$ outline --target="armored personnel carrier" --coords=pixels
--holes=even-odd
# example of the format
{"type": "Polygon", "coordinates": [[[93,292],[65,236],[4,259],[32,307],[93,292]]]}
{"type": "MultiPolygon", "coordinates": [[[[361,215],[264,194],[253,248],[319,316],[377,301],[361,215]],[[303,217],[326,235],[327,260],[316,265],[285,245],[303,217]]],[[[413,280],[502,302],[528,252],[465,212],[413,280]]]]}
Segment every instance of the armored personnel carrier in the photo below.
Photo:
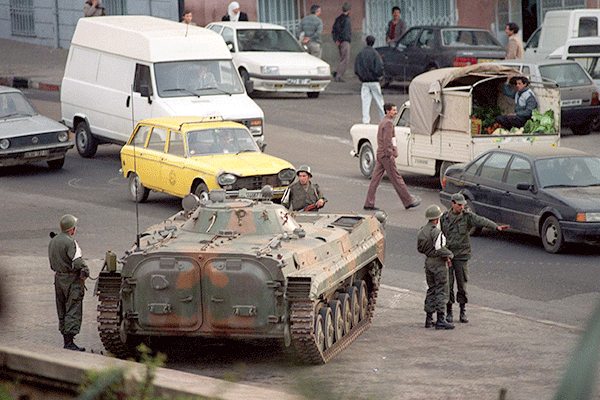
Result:
{"type": "MultiPolygon", "coordinates": [[[[106,262],[95,289],[100,301],[98,319],[100,336],[106,350],[118,357],[130,357],[139,342],[154,337],[179,336],[212,338],[275,339],[302,362],[316,364],[326,363],[353,341],[371,325],[384,261],[385,240],[384,223],[386,215],[380,212],[373,216],[352,214],[292,213],[284,207],[267,200],[244,198],[244,192],[235,200],[226,199],[223,190],[213,190],[210,202],[202,203],[192,194],[183,199],[184,210],[139,235],[138,243],[117,262],[106,262]]],[[[269,193],[269,187],[265,187],[263,193],[269,193]]]]}

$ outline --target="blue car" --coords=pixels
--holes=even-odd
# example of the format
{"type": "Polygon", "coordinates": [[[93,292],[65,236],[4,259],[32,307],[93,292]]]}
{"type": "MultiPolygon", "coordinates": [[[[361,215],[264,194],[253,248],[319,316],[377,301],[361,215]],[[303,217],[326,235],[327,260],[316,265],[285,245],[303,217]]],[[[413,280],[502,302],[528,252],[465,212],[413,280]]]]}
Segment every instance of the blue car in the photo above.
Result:
{"type": "Polygon", "coordinates": [[[509,224],[512,230],[540,237],[546,251],[556,253],[562,250],[567,242],[575,242],[600,245],[600,158],[581,151],[558,147],[530,147],[519,151],[500,149],[487,151],[468,164],[455,164],[447,169],[443,178],[440,200],[445,206],[450,207],[452,194],[460,192],[464,194],[470,208],[479,215],[489,218],[500,224],[509,224]]]}

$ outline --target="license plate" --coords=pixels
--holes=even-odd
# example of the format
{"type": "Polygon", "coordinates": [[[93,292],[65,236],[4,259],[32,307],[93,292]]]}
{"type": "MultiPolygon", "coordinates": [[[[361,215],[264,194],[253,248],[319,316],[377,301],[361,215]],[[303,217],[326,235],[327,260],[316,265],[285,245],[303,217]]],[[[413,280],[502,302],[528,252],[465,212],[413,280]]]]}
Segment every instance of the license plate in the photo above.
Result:
{"type": "Polygon", "coordinates": [[[248,190],[246,193],[246,198],[255,199],[261,198],[261,191],[259,190],[248,190]]]}
{"type": "Polygon", "coordinates": [[[478,59],[477,63],[483,63],[499,61],[498,59],[478,59]]]}
{"type": "Polygon", "coordinates": [[[24,153],[24,158],[34,158],[44,156],[48,156],[49,154],[49,150],[40,150],[38,151],[33,151],[24,153]]]}
{"type": "Polygon", "coordinates": [[[578,106],[582,104],[582,99],[573,99],[569,100],[562,100],[561,103],[561,107],[570,106],[578,106]]]}
{"type": "Polygon", "coordinates": [[[290,78],[292,79],[287,79],[287,83],[291,85],[308,85],[311,83],[311,79],[309,78],[304,79],[298,78],[290,78]]]}

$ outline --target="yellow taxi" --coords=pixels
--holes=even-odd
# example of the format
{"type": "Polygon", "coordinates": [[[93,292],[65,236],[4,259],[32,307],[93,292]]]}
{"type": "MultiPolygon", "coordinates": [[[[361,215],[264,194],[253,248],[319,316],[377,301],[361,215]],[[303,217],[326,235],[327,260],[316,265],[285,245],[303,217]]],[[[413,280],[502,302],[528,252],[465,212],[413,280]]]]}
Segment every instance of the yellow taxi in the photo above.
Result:
{"type": "Polygon", "coordinates": [[[263,153],[245,126],[234,122],[224,121],[219,117],[166,117],[143,120],[139,122],[128,141],[120,153],[123,176],[129,180],[129,188],[133,200],[137,202],[146,202],[151,189],[180,197],[193,193],[206,200],[211,189],[224,188],[228,196],[236,197],[240,189],[246,188],[250,197],[254,192],[258,196],[262,187],[268,184],[274,188],[274,198],[281,198],[285,189],[295,179],[295,169],[289,162],[263,153]]]}

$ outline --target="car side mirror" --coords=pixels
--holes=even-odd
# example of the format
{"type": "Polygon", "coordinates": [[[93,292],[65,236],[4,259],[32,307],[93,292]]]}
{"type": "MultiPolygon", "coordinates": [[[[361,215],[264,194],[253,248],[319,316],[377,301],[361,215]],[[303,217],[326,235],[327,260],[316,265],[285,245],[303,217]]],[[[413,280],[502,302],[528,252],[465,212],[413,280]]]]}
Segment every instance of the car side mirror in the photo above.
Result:
{"type": "Polygon", "coordinates": [[[245,86],[247,94],[248,93],[252,93],[254,89],[254,82],[250,80],[249,80],[245,82],[245,86]]]}
{"type": "Polygon", "coordinates": [[[228,48],[230,51],[231,52],[235,52],[235,50],[234,46],[232,42],[228,41],[227,43],[226,41],[226,44],[228,48]]]}
{"type": "Polygon", "coordinates": [[[401,52],[406,50],[407,46],[403,44],[397,43],[395,47],[396,50],[401,51],[401,52]]]}
{"type": "Polygon", "coordinates": [[[151,104],[152,102],[151,98],[150,87],[147,85],[141,85],[140,88],[140,93],[142,97],[146,97],[148,99],[148,103],[151,104]]]}

